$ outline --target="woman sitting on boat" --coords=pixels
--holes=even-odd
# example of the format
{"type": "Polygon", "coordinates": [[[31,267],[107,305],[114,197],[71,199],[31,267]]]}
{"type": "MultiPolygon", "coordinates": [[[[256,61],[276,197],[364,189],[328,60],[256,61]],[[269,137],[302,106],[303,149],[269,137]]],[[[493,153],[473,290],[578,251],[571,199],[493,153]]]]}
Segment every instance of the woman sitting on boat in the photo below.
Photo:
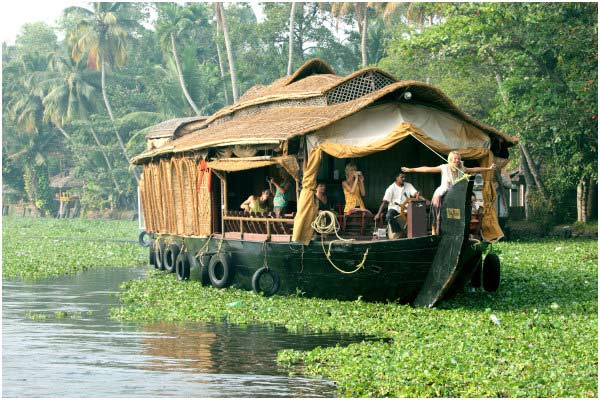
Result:
{"type": "Polygon", "coordinates": [[[346,179],[342,183],[345,200],[344,214],[346,214],[355,209],[365,209],[365,206],[361,196],[365,196],[364,176],[361,171],[357,171],[357,166],[353,163],[348,163],[345,168],[345,173],[346,179]]]}
{"type": "Polygon", "coordinates": [[[270,193],[270,189],[262,189],[260,196],[250,195],[240,206],[240,208],[247,212],[261,213],[270,211],[269,202],[270,193]]]}
{"type": "Polygon", "coordinates": [[[495,163],[488,167],[477,167],[469,168],[465,167],[461,160],[461,157],[458,151],[451,151],[448,156],[448,163],[433,167],[424,166],[412,168],[404,167],[400,168],[404,172],[441,173],[441,184],[435,191],[433,195],[432,202],[434,218],[434,222],[432,226],[432,234],[438,234],[440,223],[440,212],[443,197],[450,187],[466,174],[471,174],[493,170],[495,167],[495,163]]]}

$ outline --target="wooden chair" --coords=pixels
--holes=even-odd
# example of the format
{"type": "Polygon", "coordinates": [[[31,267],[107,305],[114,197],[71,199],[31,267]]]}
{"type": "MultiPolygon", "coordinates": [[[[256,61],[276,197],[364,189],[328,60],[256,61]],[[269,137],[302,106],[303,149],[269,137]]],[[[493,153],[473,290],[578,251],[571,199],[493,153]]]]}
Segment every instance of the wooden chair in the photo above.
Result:
{"type": "Polygon", "coordinates": [[[369,210],[363,209],[356,209],[344,215],[341,229],[344,234],[351,236],[371,236],[374,230],[375,223],[373,214],[369,210]]]}

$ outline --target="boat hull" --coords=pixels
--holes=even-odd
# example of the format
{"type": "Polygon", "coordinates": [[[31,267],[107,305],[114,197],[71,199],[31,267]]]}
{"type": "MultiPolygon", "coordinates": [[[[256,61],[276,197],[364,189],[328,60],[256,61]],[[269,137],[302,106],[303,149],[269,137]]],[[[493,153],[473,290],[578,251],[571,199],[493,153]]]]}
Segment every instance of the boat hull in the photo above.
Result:
{"type": "Polygon", "coordinates": [[[280,286],[277,293],[282,295],[299,294],[309,297],[332,298],[343,300],[355,300],[359,298],[369,301],[390,301],[411,302],[416,296],[423,284],[436,253],[440,239],[437,235],[410,239],[337,242],[332,243],[329,261],[326,255],[329,245],[328,241],[313,240],[306,246],[293,242],[282,242],[256,241],[225,238],[199,238],[170,235],[163,235],[155,239],[178,244],[185,252],[192,267],[191,279],[200,279],[204,275],[212,257],[216,257],[220,253],[225,254],[235,274],[230,286],[253,291],[252,279],[257,270],[265,266],[280,277],[280,286]],[[356,268],[364,259],[363,267],[356,268]]]}

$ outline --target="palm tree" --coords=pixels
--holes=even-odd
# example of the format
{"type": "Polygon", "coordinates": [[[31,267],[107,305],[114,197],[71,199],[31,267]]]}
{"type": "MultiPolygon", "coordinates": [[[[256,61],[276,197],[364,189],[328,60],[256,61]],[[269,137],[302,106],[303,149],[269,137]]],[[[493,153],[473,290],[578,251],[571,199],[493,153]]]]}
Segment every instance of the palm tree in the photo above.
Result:
{"type": "Polygon", "coordinates": [[[346,15],[353,14],[356,20],[361,39],[361,51],[362,67],[366,67],[368,63],[367,58],[367,48],[366,44],[367,40],[367,33],[368,11],[371,3],[361,2],[336,2],[331,4],[331,14],[339,19],[346,15]]]}
{"type": "Polygon", "coordinates": [[[288,43],[289,49],[288,62],[287,71],[287,75],[291,75],[292,70],[293,48],[294,21],[296,3],[292,1],[291,6],[289,22],[289,45],[288,43]]]}
{"type": "Polygon", "coordinates": [[[97,95],[99,85],[97,72],[87,70],[83,62],[75,62],[71,59],[55,54],[50,63],[49,71],[38,75],[36,80],[38,81],[37,87],[45,94],[42,103],[44,107],[43,118],[61,129],[67,123],[77,119],[84,121],[91,133],[104,159],[114,184],[118,193],[122,190],[116,179],[113,167],[95,130],[89,120],[89,113],[98,108],[100,101],[97,95]]]}
{"type": "Polygon", "coordinates": [[[171,49],[172,54],[177,70],[178,78],[181,89],[188,103],[197,115],[199,115],[199,111],[197,106],[188,91],[185,82],[180,64],[175,41],[175,36],[179,35],[188,29],[193,25],[193,15],[188,8],[179,5],[175,3],[159,3],[157,6],[159,14],[157,29],[163,49],[171,49]]]}
{"type": "MultiPolygon", "coordinates": [[[[94,69],[101,69],[101,89],[105,106],[113,125],[114,131],[123,154],[128,163],[129,158],[122,138],[117,129],[113,112],[106,93],[106,83],[105,72],[107,65],[121,67],[126,63],[126,44],[130,31],[137,25],[137,21],[128,18],[128,14],[131,9],[133,3],[96,2],[92,4],[93,10],[77,6],[69,7],[64,11],[65,15],[74,15],[77,19],[76,27],[69,37],[72,47],[72,58],[78,63],[86,54],[88,66],[94,69]]],[[[135,179],[139,182],[139,177],[137,171],[133,169],[135,179]]]]}
{"type": "Polygon", "coordinates": [[[237,79],[234,62],[232,50],[227,25],[223,4],[219,2],[215,2],[215,13],[218,24],[219,22],[223,32],[225,43],[229,66],[232,89],[233,99],[235,103],[238,99],[237,79]]]}

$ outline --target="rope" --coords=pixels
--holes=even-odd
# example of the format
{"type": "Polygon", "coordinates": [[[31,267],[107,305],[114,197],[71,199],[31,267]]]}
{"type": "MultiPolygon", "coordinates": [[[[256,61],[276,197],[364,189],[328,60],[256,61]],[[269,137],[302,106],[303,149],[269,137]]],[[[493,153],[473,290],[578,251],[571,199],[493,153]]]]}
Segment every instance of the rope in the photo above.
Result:
{"type": "Polygon", "coordinates": [[[331,248],[333,243],[341,241],[344,242],[349,242],[355,239],[343,239],[338,235],[339,227],[339,223],[335,214],[330,211],[322,211],[317,216],[310,226],[318,233],[321,234],[321,243],[324,254],[331,265],[339,272],[345,274],[352,274],[363,268],[368,255],[369,249],[367,248],[360,263],[356,265],[355,269],[351,271],[346,271],[339,268],[331,259],[331,248]],[[338,239],[338,240],[329,241],[328,250],[325,250],[323,234],[334,233],[338,239]],[[330,217],[331,222],[327,223],[327,217],[330,217]]]}
{"type": "MultiPolygon", "coordinates": [[[[448,160],[434,150],[428,145],[415,135],[410,135],[426,147],[440,158],[446,163],[448,163],[448,160]]],[[[458,172],[459,170],[461,174],[464,174],[460,178],[453,183],[454,184],[466,179],[468,179],[472,176],[461,170],[462,169],[457,168],[458,172]]]]}
{"type": "Polygon", "coordinates": [[[196,253],[196,257],[203,257],[205,253],[206,248],[207,249],[210,242],[212,238],[212,235],[211,235],[200,250],[196,253]]]}

